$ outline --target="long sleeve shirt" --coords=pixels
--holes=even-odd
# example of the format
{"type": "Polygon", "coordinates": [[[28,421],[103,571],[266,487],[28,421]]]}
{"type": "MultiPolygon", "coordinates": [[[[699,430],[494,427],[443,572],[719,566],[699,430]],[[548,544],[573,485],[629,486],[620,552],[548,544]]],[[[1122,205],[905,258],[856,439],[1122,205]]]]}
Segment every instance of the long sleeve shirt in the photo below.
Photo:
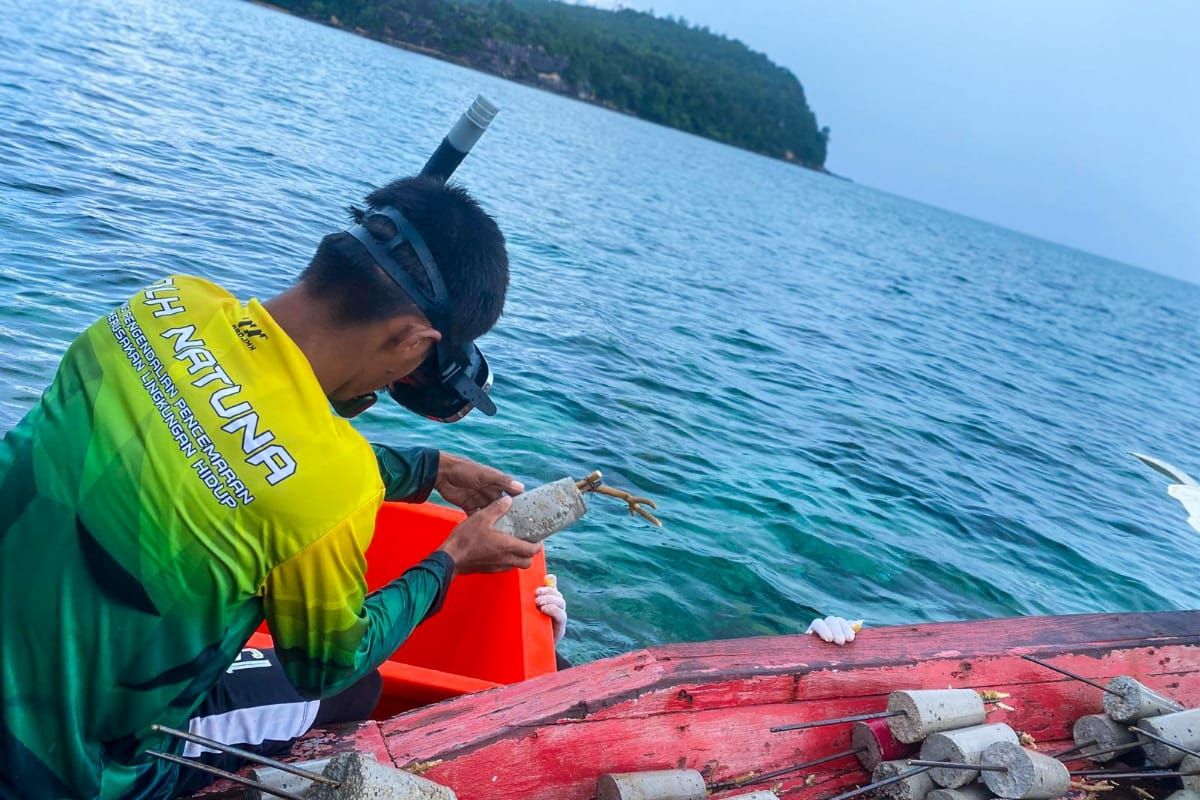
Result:
{"type": "Polygon", "coordinates": [[[179,728],[265,618],[289,678],[311,697],[333,694],[379,666],[441,600],[452,566],[443,554],[428,559],[379,591],[366,593],[364,556],[384,494],[418,499],[436,476],[436,452],[374,450],[346,421],[334,415],[304,354],[257,301],[242,302],[201,279],[177,276],[156,282],[83,333],[70,347],[42,398],[0,445],[0,797],[161,797],[176,768],[143,755],[149,746],[173,752],[182,746],[150,732],[153,722],[179,728]]]}

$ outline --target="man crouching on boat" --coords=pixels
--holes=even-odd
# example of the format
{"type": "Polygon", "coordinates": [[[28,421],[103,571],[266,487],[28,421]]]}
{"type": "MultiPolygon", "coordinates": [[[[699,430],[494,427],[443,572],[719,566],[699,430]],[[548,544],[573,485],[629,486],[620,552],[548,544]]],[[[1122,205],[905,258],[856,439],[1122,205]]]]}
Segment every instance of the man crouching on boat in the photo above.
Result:
{"type": "Polygon", "coordinates": [[[366,715],[378,694],[377,667],[443,602],[452,574],[526,567],[539,549],[492,528],[521,486],[494,469],[432,450],[373,449],[344,418],[364,409],[381,386],[412,410],[451,422],[476,406],[492,412],[486,363],[472,342],[496,324],[509,281],[505,243],[497,226],[464,191],[427,179],[405,179],[372,193],[350,230],[327,236],[296,285],[265,303],[243,302],[199,277],[174,276],[157,282],[90,327],[70,347],[42,399],[0,446],[0,797],[167,798],[184,788],[177,765],[148,757],[147,749],[183,756],[185,743],[151,732],[153,723],[187,729],[190,718],[237,731],[242,743],[270,743],[313,724],[366,715]],[[433,490],[472,513],[429,558],[378,592],[365,593],[365,555],[383,499],[423,500],[433,490]],[[238,654],[264,618],[274,636],[275,654],[238,654]],[[275,672],[288,680],[241,681],[231,690],[232,679],[275,672]]]}

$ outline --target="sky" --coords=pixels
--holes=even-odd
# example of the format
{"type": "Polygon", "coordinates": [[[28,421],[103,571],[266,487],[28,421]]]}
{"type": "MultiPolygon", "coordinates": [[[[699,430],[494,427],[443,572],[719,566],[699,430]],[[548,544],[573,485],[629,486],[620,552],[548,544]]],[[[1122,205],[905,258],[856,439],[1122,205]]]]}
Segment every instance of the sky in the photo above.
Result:
{"type": "MultiPolygon", "coordinates": [[[[993,0],[987,3],[952,0],[825,0],[620,0],[623,6],[678,16],[739,39],[797,74],[820,124],[832,128],[828,169],[864,184],[1130,264],[1200,283],[1200,0],[993,0]]],[[[591,0],[594,5],[612,7],[612,0],[591,0]]]]}

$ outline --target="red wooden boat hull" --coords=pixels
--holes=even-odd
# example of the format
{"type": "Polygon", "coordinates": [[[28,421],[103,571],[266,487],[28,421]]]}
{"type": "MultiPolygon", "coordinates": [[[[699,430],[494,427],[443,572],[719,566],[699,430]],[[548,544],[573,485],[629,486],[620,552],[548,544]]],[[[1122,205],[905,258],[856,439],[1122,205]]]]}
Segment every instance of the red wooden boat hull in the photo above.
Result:
{"type": "MultiPolygon", "coordinates": [[[[771,726],[883,709],[890,690],[953,687],[1010,691],[1012,712],[997,708],[989,717],[1032,735],[1045,753],[1069,747],[1070,727],[1080,715],[1101,711],[1101,692],[1019,658],[1031,653],[1087,676],[1103,679],[1127,673],[1189,706],[1200,706],[1200,611],[1007,619],[870,629],[849,647],[839,648],[808,636],[768,637],[667,646],[632,653],[333,732],[316,732],[295,747],[295,758],[316,758],[347,749],[364,750],[400,767],[414,768],[455,790],[461,800],[591,800],[600,773],[685,767],[699,769],[711,782],[779,768],[849,748],[848,725],[772,734],[771,726]]],[[[852,758],[769,784],[784,789],[788,798],[826,798],[867,778],[852,758]]]]}

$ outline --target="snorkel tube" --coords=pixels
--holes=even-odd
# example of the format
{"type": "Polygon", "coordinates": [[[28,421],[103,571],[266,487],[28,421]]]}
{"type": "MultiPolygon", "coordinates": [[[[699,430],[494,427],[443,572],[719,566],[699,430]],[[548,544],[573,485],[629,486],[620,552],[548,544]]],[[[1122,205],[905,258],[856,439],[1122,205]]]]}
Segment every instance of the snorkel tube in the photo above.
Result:
{"type": "Polygon", "coordinates": [[[480,94],[446,136],[420,172],[420,176],[433,177],[443,182],[448,179],[488,128],[499,109],[480,94]]]}

